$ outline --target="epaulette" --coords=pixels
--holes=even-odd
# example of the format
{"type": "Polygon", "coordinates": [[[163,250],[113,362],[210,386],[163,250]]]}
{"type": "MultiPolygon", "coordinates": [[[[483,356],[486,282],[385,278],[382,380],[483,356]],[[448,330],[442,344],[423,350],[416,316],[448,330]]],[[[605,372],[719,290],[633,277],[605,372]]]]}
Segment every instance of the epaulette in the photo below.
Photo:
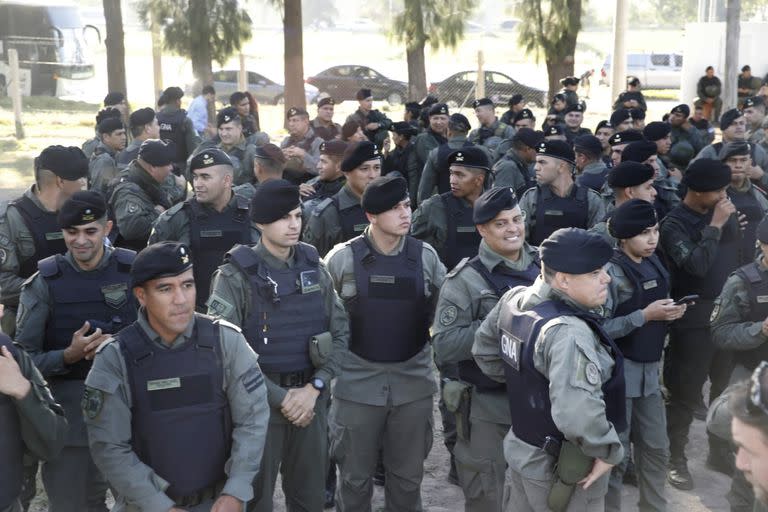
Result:
{"type": "Polygon", "coordinates": [[[452,278],[457,275],[468,262],[470,259],[469,257],[465,257],[449,272],[446,274],[445,278],[448,279],[452,278]]]}
{"type": "Polygon", "coordinates": [[[236,325],[228,321],[221,318],[217,318],[213,321],[214,323],[215,324],[220,325],[231,328],[232,329],[239,333],[242,333],[242,329],[236,325]]]}
{"type": "Polygon", "coordinates": [[[171,208],[166,211],[168,212],[166,212],[168,216],[172,216],[179,212],[184,206],[184,202],[179,202],[171,207],[171,208]]]}
{"type": "Polygon", "coordinates": [[[115,341],[115,337],[111,336],[105,340],[99,345],[95,351],[96,354],[100,353],[105,347],[114,341],[115,341]]]}
{"type": "Polygon", "coordinates": [[[325,209],[333,202],[332,198],[328,197],[328,198],[323,199],[316,207],[312,215],[316,217],[319,217],[322,212],[325,209]]]}
{"type": "Polygon", "coordinates": [[[1,202],[0,203],[0,222],[1,222],[5,220],[8,207],[10,201],[6,200],[1,202]]]}

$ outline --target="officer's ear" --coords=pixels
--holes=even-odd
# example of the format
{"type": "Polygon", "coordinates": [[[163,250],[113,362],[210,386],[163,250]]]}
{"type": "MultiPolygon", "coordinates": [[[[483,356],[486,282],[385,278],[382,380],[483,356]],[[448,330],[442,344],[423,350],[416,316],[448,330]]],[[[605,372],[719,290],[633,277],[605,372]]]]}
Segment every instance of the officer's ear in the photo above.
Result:
{"type": "Polygon", "coordinates": [[[137,286],[133,288],[133,293],[140,305],[140,306],[144,307],[146,303],[146,291],[143,286],[137,286]]]}
{"type": "Polygon", "coordinates": [[[104,237],[106,237],[110,234],[114,224],[112,220],[107,220],[104,224],[105,228],[104,237]]]}
{"type": "Polygon", "coordinates": [[[377,216],[376,214],[372,214],[368,212],[364,212],[370,224],[374,225],[377,224],[377,216]]]}

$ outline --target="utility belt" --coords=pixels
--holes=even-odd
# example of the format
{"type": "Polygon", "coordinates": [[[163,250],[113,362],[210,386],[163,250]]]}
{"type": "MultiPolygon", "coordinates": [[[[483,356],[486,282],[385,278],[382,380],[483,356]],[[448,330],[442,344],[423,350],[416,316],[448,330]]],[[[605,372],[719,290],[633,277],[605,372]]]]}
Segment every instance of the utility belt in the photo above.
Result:
{"type": "Polygon", "coordinates": [[[194,507],[207,501],[215,499],[220,494],[224,487],[225,482],[221,481],[190,495],[184,496],[168,496],[175,501],[176,507],[187,508],[194,507]]]}
{"type": "Polygon", "coordinates": [[[286,388],[301,388],[312,380],[315,370],[311,368],[300,371],[281,373],[264,373],[265,376],[281,387],[286,388]]]}

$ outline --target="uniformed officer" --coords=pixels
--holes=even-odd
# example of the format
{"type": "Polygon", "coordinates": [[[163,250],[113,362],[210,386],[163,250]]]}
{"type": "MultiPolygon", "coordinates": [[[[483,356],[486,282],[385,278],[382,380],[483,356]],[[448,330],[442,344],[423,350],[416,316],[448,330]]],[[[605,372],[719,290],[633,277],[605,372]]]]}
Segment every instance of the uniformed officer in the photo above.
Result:
{"type": "Polygon", "coordinates": [[[610,155],[612,166],[613,167],[617,166],[622,161],[621,158],[624,149],[631,143],[645,140],[643,134],[638,131],[632,129],[614,133],[609,139],[609,144],[611,148],[610,155]]]}
{"type": "Polygon", "coordinates": [[[538,245],[552,233],[560,228],[567,227],[590,228],[605,217],[605,207],[598,193],[589,188],[574,183],[573,172],[575,155],[570,145],[562,141],[545,141],[538,145],[535,168],[537,185],[524,193],[520,201],[521,210],[525,212],[526,232],[529,244],[538,245]]]}
{"type": "Polygon", "coordinates": [[[513,126],[516,115],[526,108],[526,102],[521,94],[514,94],[509,98],[508,105],[509,109],[505,112],[503,114],[500,121],[508,125],[513,126]]]}
{"type": "Polygon", "coordinates": [[[137,158],[139,149],[144,140],[149,139],[158,139],[160,136],[159,124],[157,120],[155,111],[151,107],[146,107],[135,111],[131,113],[129,127],[132,139],[126,148],[117,155],[116,160],[119,168],[124,168],[137,158]]]}
{"type": "Polygon", "coordinates": [[[372,478],[380,449],[385,471],[385,507],[389,510],[421,510],[421,486],[425,459],[432,446],[432,400],[436,389],[432,368],[429,329],[439,288],[445,278],[445,268],[429,245],[408,236],[411,218],[410,203],[405,179],[386,176],[373,181],[364,193],[362,205],[371,223],[363,234],[346,243],[337,245],[325,259],[337,291],[349,311],[351,330],[349,348],[342,356],[330,415],[331,453],[338,463],[340,472],[337,496],[337,511],[357,511],[370,509],[373,490],[372,478]]]}
{"type": "Polygon", "coordinates": [[[609,120],[601,120],[597,125],[595,131],[595,135],[601,143],[603,151],[602,155],[602,159],[606,166],[611,167],[612,165],[610,158],[610,148],[609,139],[615,132],[615,131],[609,120]]]}
{"type": "Polygon", "coordinates": [[[348,146],[346,142],[337,139],[325,141],[319,147],[320,154],[317,167],[318,176],[300,185],[300,191],[302,198],[303,215],[305,219],[310,217],[320,202],[333,196],[341,190],[346,181],[345,175],[341,170],[341,163],[345,152],[348,146]]]}
{"type": "Polygon", "coordinates": [[[311,127],[316,135],[325,141],[340,138],[341,134],[341,125],[333,121],[335,101],[332,97],[327,96],[318,100],[317,105],[317,116],[311,122],[311,127]]]}
{"type": "Polygon", "coordinates": [[[63,406],[69,426],[62,453],[42,465],[42,476],[51,511],[106,511],[107,482],[94,464],[88,449],[87,437],[80,407],[86,377],[96,350],[100,343],[136,319],[136,306],[129,292],[129,271],[136,253],[125,249],[107,248],[104,243],[113,223],[107,219],[107,207],[102,195],[93,191],[81,191],[76,193],[63,204],[58,214],[58,220],[67,249],[67,253],[48,257],[38,262],[38,272],[25,283],[22,289],[16,327],[16,340],[32,357],[36,365],[49,382],[55,399],[63,406]]]}
{"type": "Polygon", "coordinates": [[[662,170],[662,164],[657,155],[657,143],[646,140],[639,140],[641,141],[632,142],[625,146],[621,155],[621,162],[633,161],[651,166],[654,170],[654,183],[657,193],[654,204],[661,220],[676,206],[680,203],[680,198],[678,194],[678,184],[669,175],[665,176],[666,169],[662,170]]]}
{"type": "Polygon", "coordinates": [[[89,161],[95,149],[101,143],[101,137],[98,131],[98,126],[100,122],[107,118],[112,117],[120,119],[122,122],[123,111],[116,108],[106,107],[99,111],[96,116],[94,129],[95,133],[94,137],[87,140],[80,146],[89,161]]]}
{"type": "Polygon", "coordinates": [[[460,397],[460,403],[450,405],[456,409],[457,421],[461,426],[454,450],[459,480],[465,495],[465,511],[470,512],[496,512],[501,510],[506,463],[501,449],[503,440],[511,425],[510,411],[506,401],[503,385],[484,376],[472,358],[471,351],[476,329],[506,291],[518,285],[526,286],[532,284],[540,270],[537,250],[525,242],[524,221],[513,190],[507,187],[497,187],[485,192],[474,204],[473,220],[482,236],[478,256],[464,260],[452,271],[448,273],[440,292],[432,328],[435,357],[438,365],[457,364],[460,381],[472,387],[457,390],[453,384],[447,384],[443,395],[450,401],[460,397]]]}
{"type": "MultiPolygon", "coordinates": [[[[457,134],[451,130],[451,126],[448,106],[444,103],[436,103],[429,108],[428,113],[429,124],[423,132],[417,135],[414,141],[413,158],[410,163],[409,174],[409,181],[417,181],[419,185],[419,203],[428,197],[421,197],[421,183],[425,174],[436,173],[435,165],[436,153],[429,164],[430,156],[435,148],[447,144],[453,137],[465,135],[461,145],[466,145],[466,135],[460,128],[457,134]],[[426,169],[427,165],[431,168],[426,169]]],[[[469,126],[468,120],[466,126],[468,132],[469,126]]]]}
{"type": "MultiPolygon", "coordinates": [[[[642,199],[630,199],[614,209],[608,222],[608,232],[619,242],[607,270],[611,278],[603,328],[615,341],[625,359],[624,366],[628,428],[619,434],[626,453],[630,453],[630,438],[633,442],[640,495],[638,507],[642,510],[666,511],[665,483],[669,453],[664,405],[659,382],[660,364],[669,322],[679,319],[685,313],[686,305],[677,305],[669,298],[670,286],[669,274],[660,259],[655,253],[659,237],[657,213],[651,203],[642,199]]],[[[613,469],[606,501],[606,510],[621,511],[621,494],[622,480],[626,467],[626,459],[613,469]]]]}
{"type": "Polygon", "coordinates": [[[346,182],[342,189],[333,196],[320,202],[309,219],[303,233],[303,240],[316,248],[322,257],[335,245],[351,239],[363,231],[369,222],[362,209],[360,203],[364,191],[369,183],[380,176],[381,168],[381,158],[379,150],[376,145],[368,141],[362,141],[347,148],[341,164],[341,171],[345,174],[346,182]]]}
{"type": "Polygon", "coordinates": [[[569,143],[573,143],[576,137],[593,134],[588,128],[581,127],[584,117],[584,108],[581,104],[577,103],[575,104],[570,104],[565,108],[564,113],[565,132],[566,138],[569,143]]]}
{"type": "Polygon", "coordinates": [[[85,188],[88,169],[88,160],[80,149],[75,147],[49,146],[41,152],[34,162],[35,183],[22,196],[0,206],[0,301],[5,307],[2,319],[2,331],[10,336],[15,332],[16,314],[22,283],[36,271],[38,261],[54,254],[62,254],[67,250],[57,220],[57,213],[62,204],[76,192],[85,188]]]}
{"type": "Polygon", "coordinates": [[[516,131],[522,128],[528,128],[535,131],[535,125],[536,119],[533,113],[530,109],[524,108],[517,113],[512,120],[512,125],[516,131]]]}
{"type": "Polygon", "coordinates": [[[694,484],[687,467],[685,448],[694,411],[702,407],[702,388],[707,378],[711,377],[710,400],[716,398],[726,385],[731,367],[726,353],[717,353],[710,336],[709,321],[714,302],[729,274],[741,265],[738,248],[741,243],[740,229],[736,208],[727,196],[726,190],[731,181],[731,172],[727,165],[713,159],[700,159],[690,165],[682,181],[688,188],[683,200],[661,222],[660,245],[668,259],[673,299],[695,294],[699,296],[695,304],[690,306],[682,319],[672,324],[664,361],[664,381],[667,392],[668,435],[670,442],[670,467],[667,480],[674,486],[684,490],[691,490],[694,484]]]}
{"type": "Polygon", "coordinates": [[[637,77],[631,76],[627,78],[627,84],[626,91],[620,93],[612,108],[615,110],[622,108],[630,109],[631,108],[637,108],[647,111],[647,105],[643,94],[640,89],[641,85],[640,81],[637,77]]]}
{"type": "Polygon", "coordinates": [[[642,132],[645,127],[645,122],[646,114],[645,110],[638,108],[631,108],[629,110],[633,120],[631,128],[642,132]]]}
{"type": "Polygon", "coordinates": [[[603,188],[608,171],[608,169],[601,157],[602,156],[603,148],[599,139],[593,135],[585,134],[577,137],[573,139],[576,168],[578,172],[576,183],[582,186],[588,187],[598,192],[603,188]]]}
{"type": "Polygon", "coordinates": [[[430,198],[423,202],[413,214],[411,229],[411,236],[427,243],[437,251],[441,261],[448,269],[454,268],[463,258],[476,256],[481,238],[472,219],[473,205],[485,189],[487,176],[490,171],[489,161],[485,152],[477,145],[453,151],[447,159],[450,171],[450,191],[430,198]]]}
{"type": "Polygon", "coordinates": [[[244,196],[249,202],[253,197],[256,190],[260,185],[268,181],[283,178],[287,160],[282,150],[276,145],[270,143],[266,143],[262,145],[253,147],[252,158],[253,177],[251,181],[233,187],[234,194],[244,196]]]}
{"type": "Polygon", "coordinates": [[[496,150],[503,139],[511,139],[515,132],[513,127],[501,122],[496,115],[495,110],[495,106],[492,100],[488,98],[481,98],[473,102],[473,108],[480,126],[472,131],[469,135],[468,140],[473,143],[478,145],[485,146],[494,156],[494,163],[496,159],[496,150]]]}
{"type": "Polygon", "coordinates": [[[116,178],[118,173],[118,165],[116,161],[116,155],[126,147],[126,132],[124,124],[119,118],[109,117],[100,122],[97,126],[97,131],[101,140],[94,150],[89,163],[89,188],[105,194],[109,182],[116,178]]]}
{"type": "Polygon", "coordinates": [[[165,89],[158,100],[158,110],[156,114],[160,129],[160,139],[175,142],[173,162],[182,175],[186,175],[186,164],[188,157],[194,153],[201,140],[191,120],[187,116],[186,111],[181,108],[181,99],[184,95],[183,89],[173,86],[165,89]]]}
{"type": "Polygon", "coordinates": [[[302,183],[317,175],[317,163],[319,156],[319,147],[325,139],[316,135],[309,122],[309,114],[303,108],[293,107],[287,110],[287,126],[289,134],[280,144],[286,159],[285,175],[288,180],[296,184],[302,183]]]}
{"type": "Polygon", "coordinates": [[[298,187],[284,180],[274,180],[259,187],[251,204],[251,217],[262,233],[259,243],[253,247],[238,245],[228,253],[225,264],[215,274],[209,306],[209,312],[243,326],[243,332],[250,345],[260,355],[260,364],[265,375],[271,413],[261,472],[254,483],[255,500],[249,511],[273,511],[273,492],[278,472],[281,476],[288,510],[320,511],[323,507],[327,458],[327,405],[331,380],[338,375],[341,353],[346,346],[349,333],[347,314],[334,290],[332,281],[314,248],[298,241],[301,230],[301,213],[298,187]]]}
{"type": "Polygon", "coordinates": [[[612,113],[610,117],[610,123],[614,128],[617,133],[623,132],[627,130],[633,129],[633,121],[630,109],[623,108],[619,108],[612,113]]]}
{"type": "Polygon", "coordinates": [[[368,139],[379,147],[383,147],[384,141],[388,136],[388,130],[390,129],[392,121],[384,114],[377,110],[373,109],[373,101],[372,90],[365,88],[361,88],[356,94],[356,98],[358,102],[358,109],[346,118],[347,123],[351,121],[358,125],[363,131],[363,133],[368,139]]]}
{"type": "Polygon", "coordinates": [[[564,100],[567,106],[572,105],[576,105],[580,103],[579,98],[577,92],[580,80],[574,76],[569,76],[560,80],[560,84],[564,87],[561,93],[564,97],[564,100]]]}
{"type": "MultiPolygon", "coordinates": [[[[662,163],[660,164],[666,167],[669,159],[668,155],[670,150],[672,141],[671,136],[671,126],[666,122],[654,121],[645,126],[642,133],[646,140],[656,143],[657,149],[657,154],[662,163]]],[[[674,177],[679,182],[683,175],[674,177]]]]}
{"type": "Polygon", "coordinates": [[[0,512],[21,512],[23,508],[19,501],[23,486],[23,460],[26,451],[43,460],[55,457],[61,448],[66,434],[67,425],[63,410],[54,400],[44,379],[33,363],[32,358],[12,343],[11,339],[4,334],[0,334],[0,482],[0,512]]]}
{"type": "Polygon", "coordinates": [[[504,511],[588,510],[602,512],[611,468],[623,460],[624,451],[618,433],[626,428],[623,359],[616,345],[600,326],[601,318],[593,311],[606,303],[609,278],[603,267],[612,256],[611,246],[598,236],[574,227],[555,231],[540,247],[542,273],[530,287],[517,287],[503,296],[478,328],[472,350],[475,361],[483,373],[495,381],[506,383],[512,426],[504,441],[504,452],[508,467],[505,483],[504,511]]]}
{"type": "Polygon", "coordinates": [[[414,140],[419,133],[418,129],[408,122],[402,121],[393,123],[390,129],[392,132],[392,140],[394,148],[388,151],[386,147],[382,165],[382,176],[396,171],[409,182],[409,190],[413,190],[417,193],[419,176],[414,176],[412,180],[408,172],[411,159],[415,157],[414,150],[414,140]]]}
{"type": "Polygon", "coordinates": [[[230,106],[235,108],[240,119],[243,130],[243,136],[247,139],[248,143],[253,143],[256,137],[265,135],[260,133],[260,126],[257,105],[255,101],[249,92],[236,91],[230,95],[229,100],[230,106]],[[251,101],[255,107],[253,113],[251,110],[251,101]]]}
{"type": "Polygon", "coordinates": [[[766,108],[764,100],[762,96],[756,96],[745,99],[742,110],[747,123],[748,134],[747,134],[749,142],[762,145],[764,149],[768,149],[768,141],[766,138],[764,124],[766,117],[766,108]]]}
{"type": "Polygon", "coordinates": [[[703,148],[705,144],[696,128],[692,126],[688,119],[690,115],[690,107],[686,104],[679,104],[670,111],[668,121],[671,127],[671,132],[672,148],[679,144],[691,147],[694,155],[698,154],[703,148]]]}
{"type": "Polygon", "coordinates": [[[214,148],[202,151],[191,159],[188,171],[192,174],[195,196],[174,206],[160,215],[153,224],[148,243],[153,244],[162,241],[178,241],[188,246],[194,263],[193,272],[196,290],[196,309],[200,312],[205,311],[210,292],[211,279],[214,272],[223,262],[224,255],[236,244],[253,244],[259,240],[258,230],[250,223],[249,200],[245,197],[232,192],[233,168],[230,158],[223,151],[214,148]]]}
{"type": "Polygon", "coordinates": [[[657,193],[654,184],[654,171],[651,166],[631,161],[625,161],[610,170],[607,176],[606,182],[601,195],[603,199],[607,213],[603,220],[592,227],[590,231],[602,235],[610,244],[615,245],[616,240],[610,235],[607,224],[613,210],[632,199],[641,199],[650,203],[654,203],[657,193]]]}
{"type": "Polygon", "coordinates": [[[536,161],[536,149],[543,140],[542,132],[538,132],[531,129],[522,127],[517,130],[511,141],[510,147],[493,166],[493,185],[497,187],[509,187],[513,188],[517,197],[521,197],[526,190],[535,184],[533,167],[536,161]]]}
{"type": "Polygon", "coordinates": [[[556,140],[564,142],[568,140],[566,139],[564,126],[561,124],[556,124],[544,128],[544,140],[549,141],[556,140]]]}
{"type": "Polygon", "coordinates": [[[269,414],[263,377],[256,356],[236,326],[195,312],[195,289],[189,248],[177,242],[161,242],[147,247],[136,257],[130,274],[133,293],[141,306],[137,320],[99,348],[86,382],[82,405],[92,457],[117,494],[113,512],[183,511],[200,512],[211,510],[241,512],[253,496],[251,483],[257,474],[264,447],[269,414]]]}

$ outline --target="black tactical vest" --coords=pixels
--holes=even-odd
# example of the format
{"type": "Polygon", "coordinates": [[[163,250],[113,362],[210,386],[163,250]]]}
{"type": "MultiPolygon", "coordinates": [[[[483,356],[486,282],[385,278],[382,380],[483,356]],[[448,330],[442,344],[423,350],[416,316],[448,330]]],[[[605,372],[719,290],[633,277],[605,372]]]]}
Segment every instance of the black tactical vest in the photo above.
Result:
{"type": "MultiPolygon", "coordinates": [[[[18,413],[16,409],[16,405],[11,397],[0,393],[0,511],[8,508],[16,501],[21,492],[23,477],[23,459],[24,449],[18,413]]],[[[12,355],[17,356],[17,349],[6,335],[0,333],[0,345],[8,348],[12,355]]]]}
{"type": "MultiPolygon", "coordinates": [[[[54,255],[40,261],[38,265],[40,275],[48,286],[50,301],[50,311],[47,323],[43,348],[47,351],[62,350],[68,347],[71,343],[73,333],[82,327],[86,320],[91,322],[92,331],[101,326],[103,332],[114,334],[137,319],[137,306],[131,289],[129,272],[135,256],[134,252],[126,249],[116,248],[110,256],[109,264],[102,269],[86,272],[78,272],[68,263],[63,255],[54,255]]],[[[56,377],[57,379],[84,380],[93,362],[83,359],[70,366],[68,373],[56,377]]]]}
{"type": "Polygon", "coordinates": [[[136,322],[124,329],[117,337],[125,360],[132,401],[131,412],[132,434],[131,445],[138,458],[158,475],[171,484],[165,493],[176,502],[225,480],[224,466],[230,455],[232,426],[228,400],[223,387],[223,368],[218,326],[209,316],[195,315],[193,337],[181,347],[172,349],[159,349],[136,322]]]}
{"type": "Polygon", "coordinates": [[[556,230],[570,227],[588,229],[588,188],[574,184],[570,193],[567,197],[560,197],[553,193],[549,186],[537,186],[537,202],[535,216],[531,225],[530,244],[537,246],[556,230]]]}
{"type": "Polygon", "coordinates": [[[448,156],[459,149],[476,145],[468,140],[464,142],[460,148],[454,148],[446,143],[439,146],[438,145],[436,169],[437,183],[438,194],[442,194],[450,191],[449,173],[448,156]]]}
{"type": "Polygon", "coordinates": [[[186,145],[185,121],[187,116],[186,111],[182,109],[178,109],[171,112],[165,111],[158,111],[156,114],[160,129],[160,139],[165,140],[172,140],[175,144],[176,154],[174,158],[174,162],[185,162],[188,155],[188,149],[186,145]]]}
{"type": "Polygon", "coordinates": [[[534,446],[543,447],[547,435],[561,440],[565,438],[552,419],[548,379],[534,367],[535,343],[541,329],[548,321],[561,316],[575,316],[585,321],[599,339],[601,343],[614,357],[614,365],[611,377],[602,386],[603,398],[605,402],[607,418],[619,433],[626,428],[625,385],[623,367],[623,358],[618,348],[602,328],[594,316],[570,307],[557,299],[543,302],[525,313],[518,309],[514,301],[509,301],[501,308],[499,321],[500,333],[500,352],[505,363],[506,388],[510,407],[513,433],[523,441],[534,446]]]}
{"type": "Polygon", "coordinates": [[[226,260],[232,263],[249,277],[251,292],[250,313],[243,326],[243,334],[259,357],[259,363],[264,373],[289,373],[309,370],[313,368],[309,355],[309,344],[312,337],[329,330],[329,319],[326,314],[322,292],[319,283],[319,256],[315,248],[307,244],[301,243],[295,247],[295,260],[292,268],[276,270],[270,267],[249,247],[238,245],[227,254],[226,260]]]}
{"type": "Polygon", "coordinates": [[[404,247],[398,255],[384,255],[375,251],[366,237],[361,235],[350,243],[353,255],[355,280],[357,291],[355,299],[348,307],[350,315],[350,350],[362,358],[376,362],[404,362],[419,353],[429,338],[429,310],[424,288],[424,276],[422,258],[423,243],[409,236],[405,237],[404,247]]]}
{"type": "Polygon", "coordinates": [[[189,221],[190,247],[193,259],[193,270],[196,288],[196,303],[198,310],[202,310],[209,296],[212,275],[223,262],[224,255],[237,244],[252,244],[248,200],[242,196],[236,195],[236,204],[234,208],[228,208],[223,212],[218,212],[211,208],[205,208],[193,198],[188,200],[184,204],[189,221]]]}
{"type": "MultiPolygon", "coordinates": [[[[633,293],[630,299],[618,305],[613,317],[625,316],[645,307],[655,301],[669,297],[669,274],[655,254],[642,260],[639,264],[633,261],[620,250],[615,249],[611,261],[622,269],[626,277],[631,281],[633,288],[633,293]]],[[[650,321],[625,336],[614,340],[626,359],[638,362],[657,362],[661,360],[668,323],[660,321],[650,321]]]]}
{"type": "Polygon", "coordinates": [[[20,262],[18,276],[27,279],[37,270],[38,261],[56,254],[64,254],[67,250],[57,219],[58,212],[49,212],[41,210],[28,196],[23,196],[9,203],[17,208],[27,228],[32,235],[36,252],[26,260],[20,262]]]}
{"type": "Polygon", "coordinates": [[[578,175],[577,182],[580,186],[590,188],[596,191],[596,192],[600,192],[605,183],[608,171],[608,168],[604,168],[600,173],[585,173],[578,175]]]}
{"type": "MultiPolygon", "coordinates": [[[[518,271],[510,269],[501,264],[497,265],[490,273],[477,255],[467,263],[480,274],[486,283],[495,293],[497,300],[509,290],[517,286],[529,286],[533,283],[540,272],[540,264],[538,257],[529,267],[522,271],[518,271]]],[[[458,362],[459,376],[462,380],[472,384],[480,391],[501,391],[505,390],[505,385],[487,377],[480,369],[474,359],[469,359],[458,362]]]]}
{"type": "MultiPolygon", "coordinates": [[[[740,268],[735,272],[747,283],[750,303],[749,308],[749,314],[745,321],[762,322],[768,315],[768,273],[759,267],[758,263],[753,262],[740,268]]],[[[768,360],[768,343],[764,343],[759,346],[749,350],[741,351],[733,351],[734,362],[752,372],[762,360],[768,360]]]]}
{"type": "Polygon", "coordinates": [[[740,214],[745,215],[747,224],[741,232],[741,242],[739,246],[739,260],[740,264],[746,264],[754,258],[757,238],[757,227],[764,216],[763,210],[755,195],[756,191],[751,187],[746,191],[737,191],[732,188],[727,189],[728,195],[734,205],[740,214]]]}
{"type": "Polygon", "coordinates": [[[473,207],[464,203],[461,199],[456,198],[450,191],[440,196],[446,211],[447,228],[445,244],[438,252],[441,260],[449,270],[455,267],[458,262],[467,257],[471,258],[477,255],[481,238],[473,221],[473,207]]]}
{"type": "Polygon", "coordinates": [[[360,204],[356,204],[341,210],[338,195],[334,195],[331,199],[339,214],[341,230],[342,230],[343,242],[347,241],[361,234],[369,224],[368,219],[360,204]]]}

